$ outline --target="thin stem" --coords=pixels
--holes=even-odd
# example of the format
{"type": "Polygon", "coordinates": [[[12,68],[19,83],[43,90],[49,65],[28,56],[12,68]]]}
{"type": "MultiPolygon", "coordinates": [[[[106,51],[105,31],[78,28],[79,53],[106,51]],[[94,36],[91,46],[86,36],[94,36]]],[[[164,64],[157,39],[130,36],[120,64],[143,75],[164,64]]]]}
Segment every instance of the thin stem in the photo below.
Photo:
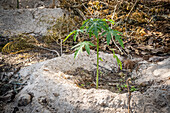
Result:
{"type": "Polygon", "coordinates": [[[126,82],[128,90],[129,95],[128,100],[128,113],[130,113],[130,106],[131,94],[129,83],[129,81],[132,79],[128,78],[126,82]]]}
{"type": "Polygon", "coordinates": [[[96,89],[98,89],[98,84],[99,72],[99,37],[97,37],[97,70],[96,83],[96,89]]]}
{"type": "Polygon", "coordinates": [[[17,0],[17,9],[19,9],[19,0],[17,0]]]}

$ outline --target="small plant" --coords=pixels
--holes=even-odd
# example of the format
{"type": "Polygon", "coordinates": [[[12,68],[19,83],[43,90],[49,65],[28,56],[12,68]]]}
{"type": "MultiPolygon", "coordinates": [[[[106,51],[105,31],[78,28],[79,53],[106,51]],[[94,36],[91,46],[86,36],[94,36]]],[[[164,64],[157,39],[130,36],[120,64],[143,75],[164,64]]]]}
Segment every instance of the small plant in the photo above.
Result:
{"type": "MultiPolygon", "coordinates": [[[[114,38],[115,38],[116,42],[117,40],[123,49],[124,47],[123,42],[120,35],[121,33],[117,31],[110,28],[108,24],[109,21],[112,24],[114,24],[114,22],[113,20],[101,19],[95,19],[91,18],[86,20],[85,20],[80,28],[80,29],[72,31],[65,39],[63,42],[67,40],[72,34],[74,34],[73,38],[75,42],[79,33],[85,33],[89,35],[89,37],[90,39],[93,35],[96,39],[97,38],[97,69],[96,84],[96,88],[98,88],[99,69],[99,60],[103,61],[102,60],[99,56],[99,38],[105,36],[106,36],[107,44],[109,45],[111,39],[114,38]]],[[[83,41],[85,42],[81,42],[71,48],[75,49],[74,59],[75,58],[76,58],[81,51],[82,53],[84,46],[87,53],[90,54],[90,47],[88,46],[96,46],[92,42],[88,41],[83,41]]],[[[120,67],[121,70],[122,68],[122,64],[118,57],[116,56],[114,50],[113,53],[113,57],[116,58],[117,62],[120,67]]]]}
{"type": "MultiPolygon", "coordinates": [[[[128,87],[126,84],[120,85],[117,84],[116,86],[120,93],[123,89],[129,88],[128,87]]],[[[130,92],[133,92],[137,90],[135,87],[136,86],[131,86],[130,88],[130,92]]]]}
{"type": "Polygon", "coordinates": [[[123,88],[127,88],[127,85],[125,84],[120,86],[123,88]]]}
{"type": "Polygon", "coordinates": [[[120,93],[122,91],[119,85],[117,84],[116,86],[120,93]]]}
{"type": "Polygon", "coordinates": [[[130,91],[133,92],[137,90],[134,86],[131,86],[130,91]]]}
{"type": "Polygon", "coordinates": [[[118,92],[121,92],[123,88],[124,89],[128,87],[127,86],[126,84],[120,85],[116,84],[118,85],[116,85],[118,90],[120,91],[118,92]]]}

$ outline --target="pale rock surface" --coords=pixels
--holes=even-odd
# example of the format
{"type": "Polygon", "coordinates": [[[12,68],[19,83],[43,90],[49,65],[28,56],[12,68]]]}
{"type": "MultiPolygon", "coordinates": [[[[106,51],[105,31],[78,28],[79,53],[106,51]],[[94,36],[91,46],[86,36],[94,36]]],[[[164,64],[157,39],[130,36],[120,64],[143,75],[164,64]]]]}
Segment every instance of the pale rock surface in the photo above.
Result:
{"type": "MultiPolygon", "coordinates": [[[[69,55],[63,55],[59,57],[36,64],[30,66],[23,69],[19,72],[23,79],[28,79],[27,85],[21,90],[19,94],[17,94],[13,102],[9,103],[5,108],[5,113],[13,113],[17,108],[17,113],[127,113],[128,103],[127,105],[128,97],[128,93],[120,94],[111,92],[107,90],[95,89],[82,89],[76,86],[71,80],[63,78],[64,74],[63,72],[69,70],[73,70],[79,67],[83,67],[84,69],[91,70],[96,68],[94,64],[96,63],[96,55],[94,51],[91,51],[91,55],[88,56],[84,51],[75,61],[73,54],[69,55]],[[31,101],[25,106],[18,106],[19,101],[23,94],[31,94],[32,96],[31,101]]],[[[168,80],[160,85],[154,85],[150,87],[147,91],[142,94],[136,91],[131,94],[131,107],[132,113],[168,113],[170,110],[170,88],[168,80]]],[[[105,66],[109,69],[113,69],[117,65],[115,60],[112,55],[113,54],[108,54],[100,52],[100,56],[104,60],[99,64],[105,67],[105,66]]],[[[153,66],[148,64],[147,64],[147,67],[153,66]]],[[[124,58],[118,56],[121,60],[124,58]]],[[[150,77],[155,75],[151,74],[150,77]]],[[[158,63],[157,66],[161,66],[158,63]]],[[[144,78],[143,81],[147,81],[144,78]]]]}
{"type": "Polygon", "coordinates": [[[24,9],[6,10],[0,10],[0,32],[1,36],[11,36],[20,34],[25,33],[33,35],[41,36],[42,35],[46,35],[49,28],[54,25],[57,19],[63,16],[63,10],[59,8],[54,9],[50,9],[44,8],[42,9],[38,8],[35,8],[31,9],[24,9]]]}
{"type": "MultiPolygon", "coordinates": [[[[27,8],[35,8],[43,6],[48,7],[52,4],[53,0],[19,0],[19,7],[20,9],[27,8]]],[[[8,10],[9,9],[17,9],[17,0],[0,0],[0,9],[8,10]]],[[[55,0],[55,5],[58,5],[59,3],[59,1],[57,0],[55,0]]]]}
{"type": "Polygon", "coordinates": [[[168,58],[160,62],[156,63],[149,64],[149,63],[142,64],[140,67],[141,67],[138,73],[134,73],[134,75],[132,75],[132,76],[140,78],[135,81],[139,84],[140,84],[145,81],[157,81],[157,82],[161,80],[167,80],[170,76],[170,58],[168,58]]]}

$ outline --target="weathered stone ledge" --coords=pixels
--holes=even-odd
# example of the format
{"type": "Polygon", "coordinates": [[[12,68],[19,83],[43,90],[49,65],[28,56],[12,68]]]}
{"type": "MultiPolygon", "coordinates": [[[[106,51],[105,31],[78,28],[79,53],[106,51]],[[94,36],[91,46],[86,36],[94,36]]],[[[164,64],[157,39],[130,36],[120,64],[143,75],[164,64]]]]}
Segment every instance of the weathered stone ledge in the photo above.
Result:
{"type": "Polygon", "coordinates": [[[0,35],[3,36],[11,36],[20,34],[24,33],[36,35],[46,35],[47,31],[48,28],[55,24],[55,21],[59,18],[63,16],[63,10],[59,8],[54,9],[50,9],[44,8],[42,9],[38,8],[35,8],[31,9],[24,9],[6,10],[0,10],[0,35]]]}

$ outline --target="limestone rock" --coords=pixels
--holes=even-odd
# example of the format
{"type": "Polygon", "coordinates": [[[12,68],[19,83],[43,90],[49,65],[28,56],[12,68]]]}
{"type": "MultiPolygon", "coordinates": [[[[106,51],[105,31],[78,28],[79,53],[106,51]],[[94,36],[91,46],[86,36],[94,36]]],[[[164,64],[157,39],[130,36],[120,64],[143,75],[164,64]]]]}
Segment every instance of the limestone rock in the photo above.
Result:
{"type": "Polygon", "coordinates": [[[139,67],[142,67],[140,68],[138,73],[133,75],[131,76],[134,76],[140,78],[136,80],[136,83],[141,84],[144,82],[148,81],[152,82],[150,81],[154,81],[167,80],[170,76],[170,58],[168,58],[164,60],[157,63],[151,63],[153,64],[146,63],[148,64],[143,64],[139,67]]]}
{"type": "Polygon", "coordinates": [[[28,9],[4,10],[0,10],[0,34],[3,36],[10,36],[17,35],[22,33],[26,33],[34,35],[45,35],[47,34],[47,30],[50,26],[54,25],[56,20],[60,17],[63,16],[63,12],[62,9],[59,8],[55,9],[48,9],[44,8],[44,9],[35,8],[33,9],[28,9]]]}
{"type": "MultiPolygon", "coordinates": [[[[17,112],[20,113],[26,112],[25,113],[43,112],[48,113],[67,113],[71,112],[76,113],[126,113],[128,109],[128,93],[120,94],[112,92],[107,90],[97,89],[84,89],[77,87],[77,85],[73,83],[70,79],[64,78],[64,71],[73,70],[79,67],[83,68],[89,71],[96,68],[94,64],[96,63],[96,56],[95,51],[91,51],[90,55],[84,52],[78,56],[76,60],[74,60],[74,54],[68,55],[63,55],[59,57],[27,67],[24,69],[20,70],[20,73],[23,78],[27,79],[28,85],[25,86],[16,97],[14,101],[5,106],[5,113],[13,112],[18,104],[19,100],[21,100],[20,105],[24,105],[18,107],[17,112]],[[33,94],[34,96],[31,100],[28,94],[33,94]],[[26,104],[22,100],[25,100],[26,96],[28,100],[26,104]]],[[[170,92],[169,82],[166,82],[159,85],[153,85],[145,92],[143,94],[137,91],[131,93],[131,111],[134,113],[152,113],[150,112],[159,113],[168,113],[170,106],[169,96],[170,92]]],[[[103,60],[99,65],[105,66],[110,69],[114,68],[116,64],[116,60],[113,58],[112,54],[106,54],[100,51],[100,56],[103,60]]],[[[147,65],[145,70],[152,69],[155,65],[148,64],[148,68],[147,65]]],[[[122,61],[123,57],[118,56],[122,61]]],[[[150,77],[155,75],[150,75],[147,73],[150,77]]],[[[141,78],[146,76],[144,74],[141,78]]],[[[155,66],[161,66],[159,64],[155,66]]],[[[143,82],[147,80],[143,79],[143,82]]]]}

